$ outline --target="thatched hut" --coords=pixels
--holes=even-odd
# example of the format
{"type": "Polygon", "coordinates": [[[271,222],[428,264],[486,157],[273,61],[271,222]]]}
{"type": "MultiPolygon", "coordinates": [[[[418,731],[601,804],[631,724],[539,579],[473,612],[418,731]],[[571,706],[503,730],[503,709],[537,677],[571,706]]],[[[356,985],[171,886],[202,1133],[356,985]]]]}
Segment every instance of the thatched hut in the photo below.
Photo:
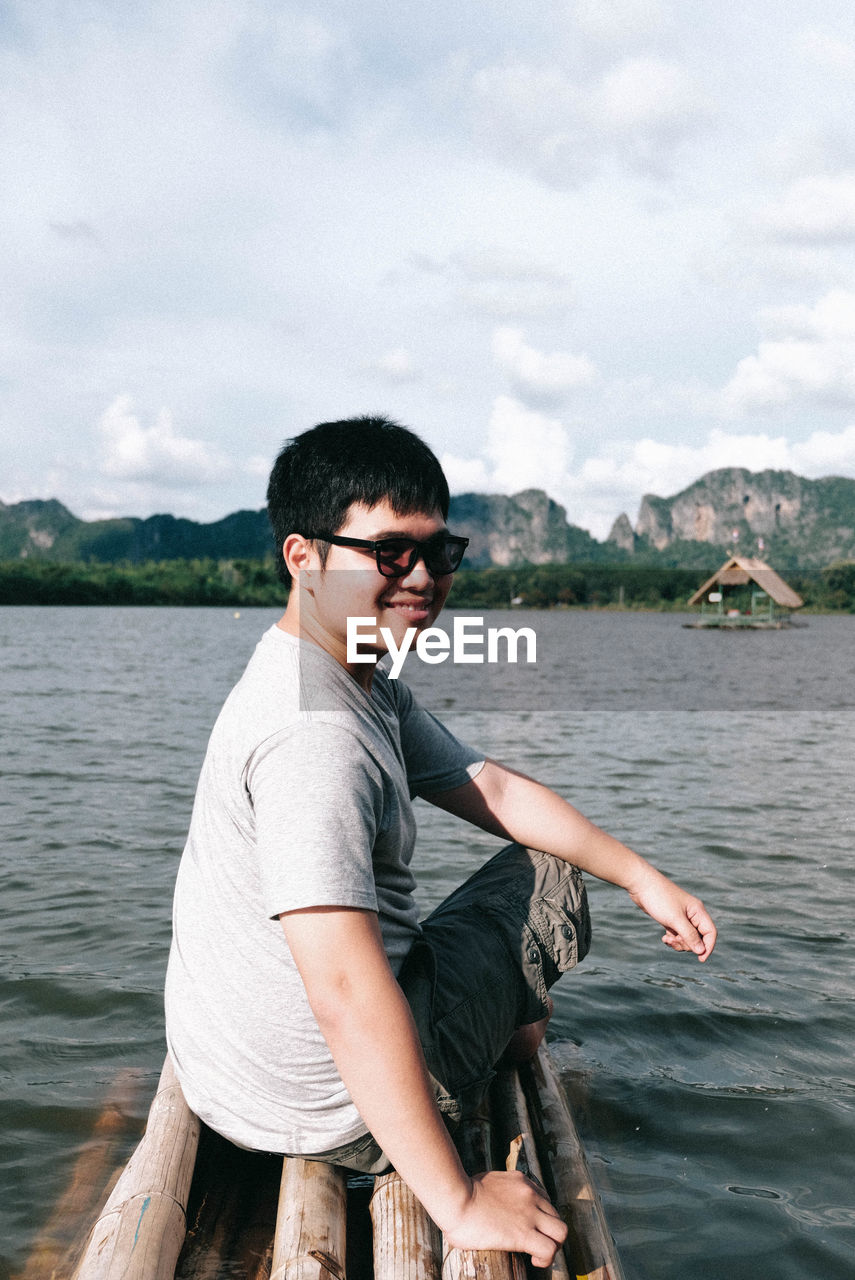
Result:
{"type": "Polygon", "coordinates": [[[805,601],[763,560],[742,556],[733,556],[701,586],[689,600],[689,606],[702,605],[701,617],[695,625],[704,626],[778,628],[788,625],[790,611],[801,607],[805,601]]]}

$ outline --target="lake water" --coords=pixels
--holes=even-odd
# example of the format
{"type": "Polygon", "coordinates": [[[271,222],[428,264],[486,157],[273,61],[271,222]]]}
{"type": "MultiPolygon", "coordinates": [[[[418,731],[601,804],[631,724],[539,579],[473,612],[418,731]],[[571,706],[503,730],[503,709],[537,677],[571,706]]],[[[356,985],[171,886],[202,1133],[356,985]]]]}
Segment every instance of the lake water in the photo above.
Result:
{"type": "MultiPolygon", "coordinates": [[[[855,617],[822,617],[789,632],[718,634],[684,630],[676,614],[518,612],[484,614],[485,625],[533,626],[538,638],[537,664],[432,667],[408,659],[404,677],[455,731],[491,754],[538,776],[704,898],[721,928],[718,950],[706,966],[662,948],[659,930],[615,888],[590,881],[595,943],[586,961],[554,990],[553,1051],[573,1102],[628,1280],[850,1280],[855,1271],[855,976],[853,844],[855,837],[855,617]]],[[[207,735],[221,702],[275,611],[0,608],[0,704],[5,740],[0,828],[3,873],[0,1088],[0,1277],[22,1270],[111,1089],[132,1121],[144,1116],[164,1053],[161,992],[170,934],[171,891],[207,735]]],[[[425,911],[498,846],[422,804],[420,854],[425,911]]]]}

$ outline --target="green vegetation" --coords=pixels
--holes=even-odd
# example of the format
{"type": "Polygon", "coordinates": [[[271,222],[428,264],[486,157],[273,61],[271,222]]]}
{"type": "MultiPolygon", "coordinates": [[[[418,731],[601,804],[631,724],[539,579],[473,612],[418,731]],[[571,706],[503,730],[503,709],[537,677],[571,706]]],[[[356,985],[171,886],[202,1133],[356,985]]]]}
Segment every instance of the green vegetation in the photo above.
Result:
{"type": "Polygon", "coordinates": [[[89,605],[277,606],[283,604],[287,592],[278,580],[272,557],[267,560],[222,560],[204,559],[152,561],[141,564],[63,563],[31,559],[0,562],[0,604],[89,605]]]}
{"type": "Polygon", "coordinates": [[[514,600],[523,606],[537,608],[581,606],[592,607],[624,606],[660,609],[681,607],[699,584],[697,571],[622,564],[597,564],[525,566],[513,569],[490,569],[462,571],[457,576],[449,603],[455,607],[478,608],[506,607],[514,600]]]}
{"type": "MultiPolygon", "coordinates": [[[[283,605],[287,593],[278,579],[272,559],[201,559],[150,561],[142,564],[62,563],[27,558],[0,562],[0,605],[200,605],[226,607],[276,606],[283,605]]],[[[456,577],[449,603],[456,608],[483,609],[508,607],[514,601],[531,608],[569,607],[685,610],[689,599],[712,568],[625,563],[524,566],[506,569],[462,570],[456,577]]],[[[855,612],[855,561],[842,561],[821,570],[788,572],[787,581],[804,599],[809,610],[855,612]]]]}
{"type": "MultiPolygon", "coordinates": [[[[458,574],[449,603],[454,607],[473,608],[508,607],[512,600],[518,600],[522,606],[538,608],[559,607],[627,608],[663,611],[688,609],[687,602],[704,580],[722,562],[718,558],[714,566],[705,568],[629,563],[615,564],[527,566],[522,568],[462,571],[458,574]]],[[[807,609],[813,611],[855,611],[855,562],[843,562],[820,571],[797,571],[787,575],[787,582],[803,597],[807,609]]]]}
{"type": "MultiPolygon", "coordinates": [[[[855,561],[840,561],[822,571],[821,577],[823,582],[824,594],[820,606],[832,610],[841,610],[855,613],[855,561]]],[[[803,594],[800,587],[796,585],[796,590],[803,594]]]]}

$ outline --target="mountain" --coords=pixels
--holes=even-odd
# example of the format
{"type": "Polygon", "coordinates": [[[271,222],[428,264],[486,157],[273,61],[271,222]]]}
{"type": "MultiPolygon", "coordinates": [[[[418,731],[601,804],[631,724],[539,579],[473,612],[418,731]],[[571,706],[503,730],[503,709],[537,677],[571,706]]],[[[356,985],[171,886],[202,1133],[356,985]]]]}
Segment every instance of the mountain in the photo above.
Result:
{"type": "Polygon", "coordinates": [[[208,525],[164,514],[146,518],[128,517],[87,522],[77,518],[56,500],[32,500],[10,505],[0,504],[0,559],[35,557],[66,562],[87,561],[139,563],[143,561],[204,558],[260,558],[272,553],[272,536],[265,511],[238,511],[208,525]]]}
{"type": "MultiPolygon", "coordinates": [[[[855,559],[855,480],[841,477],[808,480],[788,471],[751,472],[740,467],[711,471],[674,496],[644,495],[635,528],[622,513],[604,544],[567,520],[566,510],[540,489],[528,489],[511,496],[468,493],[452,497],[449,524],[471,540],[464,565],[474,568],[520,564],[581,563],[627,561],[700,568],[716,568],[726,553],[735,550],[765,558],[778,569],[819,568],[841,559],[855,559]]],[[[167,515],[86,522],[77,518],[56,500],[31,501],[0,506],[0,559],[38,558],[56,561],[140,562],[181,559],[258,559],[272,554],[272,539],[265,511],[238,511],[208,525],[167,515]]]]}
{"type": "Polygon", "coordinates": [[[756,473],[740,468],[725,468],[708,473],[669,499],[650,494],[643,497],[634,531],[625,514],[617,519],[607,541],[636,556],[659,552],[660,559],[686,558],[689,549],[704,544],[760,556],[778,567],[817,568],[841,559],[855,559],[855,480],[836,476],[811,481],[788,471],[768,470],[756,473]]]}
{"type": "Polygon", "coordinates": [[[512,496],[468,493],[452,497],[449,512],[449,525],[454,531],[471,539],[464,563],[466,567],[507,566],[523,563],[541,564],[573,561],[588,562],[614,558],[609,549],[580,527],[568,523],[565,508],[537,489],[528,489],[512,496]]]}
{"type": "MultiPolygon", "coordinates": [[[[78,519],[56,500],[44,501],[33,500],[9,505],[0,504],[0,559],[39,558],[65,562],[88,561],[140,563],[151,560],[209,558],[263,558],[273,552],[272,536],[265,511],[239,511],[213,523],[205,524],[161,514],[144,519],[130,517],[89,522],[78,519]]],[[[527,490],[513,496],[468,494],[453,497],[448,520],[455,531],[471,538],[465,563],[468,567],[615,559],[613,550],[596,541],[587,531],[567,523],[565,510],[540,490],[527,490]]]]}

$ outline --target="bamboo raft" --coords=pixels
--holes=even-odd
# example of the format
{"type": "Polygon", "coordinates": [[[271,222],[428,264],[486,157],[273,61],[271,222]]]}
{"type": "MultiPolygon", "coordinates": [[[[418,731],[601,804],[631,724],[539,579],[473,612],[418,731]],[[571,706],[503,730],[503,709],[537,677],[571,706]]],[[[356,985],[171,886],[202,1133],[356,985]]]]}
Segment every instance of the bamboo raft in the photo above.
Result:
{"type": "Polygon", "coordinates": [[[469,1174],[496,1167],[518,1168],[542,1184],[568,1227],[568,1239],[548,1271],[534,1271],[522,1256],[445,1248],[439,1231],[404,1182],[394,1173],[373,1179],[320,1163],[241,1151],[205,1127],[188,1108],[168,1056],[142,1138],[127,1164],[109,1180],[107,1198],[93,1226],[67,1248],[69,1220],[82,1212],[80,1188],[95,1169],[101,1174],[117,1127],[108,1121],[82,1151],[70,1185],[78,1194],[65,1194],[19,1280],[312,1280],[521,1280],[534,1276],[552,1280],[623,1280],[623,1275],[576,1127],[547,1048],[543,1044],[531,1064],[500,1071],[481,1115],[463,1127],[457,1143],[469,1174]]]}

